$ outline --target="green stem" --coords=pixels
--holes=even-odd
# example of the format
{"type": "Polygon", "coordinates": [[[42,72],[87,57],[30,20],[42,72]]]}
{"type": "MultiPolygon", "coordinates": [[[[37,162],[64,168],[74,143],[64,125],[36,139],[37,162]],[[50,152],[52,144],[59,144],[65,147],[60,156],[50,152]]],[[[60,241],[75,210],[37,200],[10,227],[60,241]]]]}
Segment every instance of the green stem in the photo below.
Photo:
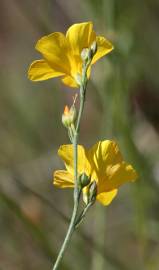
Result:
{"type": "Polygon", "coordinates": [[[77,181],[78,175],[78,138],[79,134],[80,124],[81,119],[84,106],[85,97],[85,93],[86,89],[83,85],[81,85],[80,90],[80,106],[78,116],[76,127],[74,135],[73,145],[74,151],[74,167],[75,177],[74,175],[75,181],[74,196],[75,200],[78,194],[78,185],[77,181]]]}
{"type": "Polygon", "coordinates": [[[80,105],[77,121],[76,127],[76,131],[77,135],[79,133],[80,125],[81,118],[83,111],[85,99],[86,92],[87,82],[87,72],[88,66],[84,66],[83,68],[82,75],[82,82],[80,88],[80,105]]]}
{"type": "Polygon", "coordinates": [[[77,144],[78,134],[79,133],[75,132],[73,140],[74,159],[74,179],[75,183],[74,194],[74,206],[72,216],[68,230],[64,241],[59,253],[56,261],[54,265],[53,270],[59,269],[58,268],[58,267],[63,257],[65,251],[68,245],[72,235],[75,229],[75,223],[77,215],[78,208],[80,197],[81,192],[79,188],[78,187],[77,179],[78,175],[77,160],[77,144]]]}
{"type": "Polygon", "coordinates": [[[88,66],[84,66],[83,68],[82,77],[82,81],[80,89],[80,105],[77,122],[76,127],[74,132],[73,141],[74,162],[74,180],[75,184],[74,191],[74,206],[72,216],[68,230],[64,241],[57,258],[55,263],[53,269],[54,270],[58,269],[58,267],[63,257],[65,251],[68,245],[72,235],[75,229],[76,224],[76,220],[79,203],[81,192],[80,188],[79,190],[77,179],[78,179],[78,138],[80,126],[80,123],[84,106],[85,96],[87,81],[87,70],[88,66]]]}
{"type": "Polygon", "coordinates": [[[78,192],[79,194],[78,188],[78,184],[77,180],[78,174],[78,146],[77,148],[78,142],[78,134],[76,131],[74,134],[73,144],[74,158],[74,181],[75,185],[74,190],[74,203],[75,203],[78,197],[78,192]]]}
{"type": "Polygon", "coordinates": [[[58,255],[57,259],[54,265],[53,270],[59,269],[58,268],[58,267],[63,257],[65,251],[68,245],[72,235],[74,231],[74,225],[77,213],[79,202],[79,197],[74,203],[74,207],[71,220],[66,236],[60,251],[58,255]]]}

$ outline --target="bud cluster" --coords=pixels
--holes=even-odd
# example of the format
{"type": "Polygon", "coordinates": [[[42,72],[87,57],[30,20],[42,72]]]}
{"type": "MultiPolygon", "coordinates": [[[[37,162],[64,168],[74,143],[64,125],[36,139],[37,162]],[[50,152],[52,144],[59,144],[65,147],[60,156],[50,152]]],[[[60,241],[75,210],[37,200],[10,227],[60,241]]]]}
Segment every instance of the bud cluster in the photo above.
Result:
{"type": "Polygon", "coordinates": [[[97,50],[97,42],[95,41],[91,44],[90,48],[84,48],[81,53],[81,57],[84,63],[88,64],[88,66],[91,62],[94,55],[96,54],[97,50]]]}
{"type": "Polygon", "coordinates": [[[79,188],[83,189],[84,188],[86,187],[86,194],[84,194],[86,204],[93,204],[95,202],[97,194],[97,185],[96,181],[91,182],[91,178],[84,173],[82,173],[78,178],[78,184],[79,188]]]}

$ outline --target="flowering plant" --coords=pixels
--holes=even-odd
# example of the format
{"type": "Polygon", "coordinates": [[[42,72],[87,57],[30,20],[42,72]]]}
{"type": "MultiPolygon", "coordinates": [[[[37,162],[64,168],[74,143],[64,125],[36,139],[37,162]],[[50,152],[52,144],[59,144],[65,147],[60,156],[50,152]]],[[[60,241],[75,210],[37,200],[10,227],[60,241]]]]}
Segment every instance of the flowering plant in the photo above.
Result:
{"type": "Polygon", "coordinates": [[[137,174],[133,167],[124,161],[122,155],[116,142],[109,140],[99,141],[89,149],[84,148],[82,145],[78,145],[78,141],[80,129],[80,124],[86,97],[87,84],[90,77],[91,67],[98,60],[105,55],[112,51],[113,45],[105,38],[101,36],[97,36],[93,29],[93,24],[91,22],[87,22],[72,25],[68,30],[65,35],[59,32],[56,32],[42,38],[37,42],[36,49],[42,54],[43,59],[34,61],[31,65],[28,72],[29,79],[36,81],[46,80],[56,77],[61,77],[63,83],[71,87],[80,88],[80,104],[78,113],[75,105],[76,97],[70,109],[67,105],[62,116],[62,122],[67,129],[71,144],[60,146],[58,153],[65,163],[66,170],[58,170],[54,172],[53,181],[54,185],[61,188],[74,188],[74,204],[72,216],[66,237],[53,267],[53,270],[59,269],[58,268],[72,235],[75,230],[83,220],[88,210],[97,200],[102,204],[106,206],[110,204],[117,194],[119,187],[126,182],[136,180],[137,174]],[[84,208],[80,214],[79,212],[80,198],[83,193],[84,208]]]}

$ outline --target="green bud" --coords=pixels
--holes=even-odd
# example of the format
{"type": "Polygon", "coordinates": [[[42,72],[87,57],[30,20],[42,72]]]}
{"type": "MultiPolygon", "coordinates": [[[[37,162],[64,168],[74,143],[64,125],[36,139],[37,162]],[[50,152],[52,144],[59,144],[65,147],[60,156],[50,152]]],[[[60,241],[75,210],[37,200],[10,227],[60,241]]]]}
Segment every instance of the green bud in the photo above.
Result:
{"type": "Polygon", "coordinates": [[[91,203],[89,202],[94,203],[95,202],[97,194],[97,185],[96,181],[95,181],[91,182],[91,183],[89,187],[88,194],[88,202],[91,203]]]}
{"type": "Polygon", "coordinates": [[[88,58],[89,50],[88,48],[84,48],[81,53],[81,57],[83,61],[83,62],[87,61],[89,57],[88,58]]]}
{"type": "Polygon", "coordinates": [[[90,177],[89,177],[84,173],[82,173],[78,178],[78,182],[81,187],[82,188],[86,187],[90,182],[90,177]]]}
{"type": "Polygon", "coordinates": [[[88,52],[88,62],[90,63],[93,57],[93,50],[92,52],[91,47],[88,52]]]}
{"type": "Polygon", "coordinates": [[[86,205],[88,205],[89,201],[88,200],[88,193],[83,192],[83,199],[86,205]]]}
{"type": "Polygon", "coordinates": [[[93,56],[96,54],[97,50],[97,43],[98,42],[94,41],[91,46],[91,49],[93,56]]]}
{"type": "Polygon", "coordinates": [[[83,61],[84,62],[86,63],[90,63],[93,57],[97,51],[97,43],[98,42],[94,41],[91,46],[90,48],[84,48],[81,53],[81,57],[83,61]]]}

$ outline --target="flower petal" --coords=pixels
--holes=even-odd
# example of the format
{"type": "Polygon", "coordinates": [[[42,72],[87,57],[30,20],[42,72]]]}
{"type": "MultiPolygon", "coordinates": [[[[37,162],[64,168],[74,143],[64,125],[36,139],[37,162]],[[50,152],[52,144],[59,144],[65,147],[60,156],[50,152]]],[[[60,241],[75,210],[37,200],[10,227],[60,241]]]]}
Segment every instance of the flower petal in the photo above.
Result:
{"type": "Polygon", "coordinates": [[[131,165],[124,162],[120,163],[119,163],[111,167],[112,166],[108,166],[107,170],[106,171],[106,176],[105,181],[103,179],[103,188],[101,184],[101,189],[107,191],[118,188],[119,187],[123,184],[130,181],[134,181],[136,180],[138,176],[136,171],[135,170],[131,165]],[[104,183],[104,181],[105,182],[105,186],[104,183]]]}
{"type": "MultiPolygon", "coordinates": [[[[59,148],[58,152],[59,156],[64,160],[66,168],[71,174],[74,174],[74,167],[73,150],[73,146],[71,145],[63,145],[59,148]]],[[[83,146],[79,145],[78,146],[78,173],[80,174],[84,172],[89,176],[90,174],[90,165],[86,157],[85,150],[83,146]]]]}
{"type": "Polygon", "coordinates": [[[120,163],[119,163],[113,166],[109,166],[106,168],[106,172],[104,177],[99,180],[98,187],[98,191],[99,193],[111,191],[112,190],[118,188],[123,184],[130,181],[134,181],[136,180],[138,176],[136,172],[132,166],[131,165],[124,162],[120,163]]]}
{"type": "Polygon", "coordinates": [[[45,80],[56,77],[64,75],[62,72],[57,71],[50,67],[48,63],[44,60],[43,59],[41,60],[37,60],[33,62],[30,66],[28,73],[28,76],[30,80],[34,81],[38,81],[45,80]]]}
{"type": "MultiPolygon", "coordinates": [[[[71,59],[70,62],[70,74],[72,75],[66,75],[62,80],[63,83],[71,87],[75,88],[79,88],[80,86],[77,84],[76,79],[77,76],[81,76],[82,72],[82,62],[80,57],[74,56],[73,58],[69,58],[71,59]]],[[[89,66],[87,71],[87,75],[88,79],[90,78],[91,68],[91,66],[89,66]]]]}
{"type": "Polygon", "coordinates": [[[54,176],[53,184],[58,187],[63,188],[73,188],[74,186],[74,182],[73,175],[68,172],[69,171],[61,170],[57,170],[59,171],[55,171],[53,178],[54,176]]]}
{"type": "Polygon", "coordinates": [[[40,52],[47,61],[52,68],[57,71],[64,73],[69,74],[70,69],[69,68],[69,61],[68,57],[70,49],[67,41],[65,36],[61,33],[60,32],[56,32],[46,36],[42,37],[37,43],[35,48],[40,52]]]}
{"type": "Polygon", "coordinates": [[[116,189],[113,190],[109,192],[104,192],[97,195],[97,200],[102,204],[106,206],[110,204],[117,194],[118,190],[116,189]]]}
{"type": "Polygon", "coordinates": [[[64,76],[66,77],[62,78],[62,81],[64,84],[73,88],[78,88],[79,87],[74,78],[70,76],[64,76]]]}
{"type": "Polygon", "coordinates": [[[91,166],[98,176],[98,177],[100,180],[105,176],[106,168],[108,165],[112,165],[111,166],[120,162],[122,162],[122,156],[118,147],[117,143],[113,141],[107,140],[103,141],[100,141],[90,148],[87,154],[88,155],[88,159],[91,165],[91,166]]]}
{"type": "Polygon", "coordinates": [[[89,48],[90,46],[96,38],[96,35],[94,31],[93,30],[93,26],[92,22],[86,22],[84,23],[80,23],[72,25],[68,30],[66,34],[66,37],[75,55],[80,55],[83,48],[89,48]]]}
{"type": "Polygon", "coordinates": [[[96,38],[97,46],[97,51],[92,60],[92,64],[93,64],[97,61],[102,57],[104,56],[113,50],[113,45],[105,38],[101,36],[97,36],[96,38]]]}

